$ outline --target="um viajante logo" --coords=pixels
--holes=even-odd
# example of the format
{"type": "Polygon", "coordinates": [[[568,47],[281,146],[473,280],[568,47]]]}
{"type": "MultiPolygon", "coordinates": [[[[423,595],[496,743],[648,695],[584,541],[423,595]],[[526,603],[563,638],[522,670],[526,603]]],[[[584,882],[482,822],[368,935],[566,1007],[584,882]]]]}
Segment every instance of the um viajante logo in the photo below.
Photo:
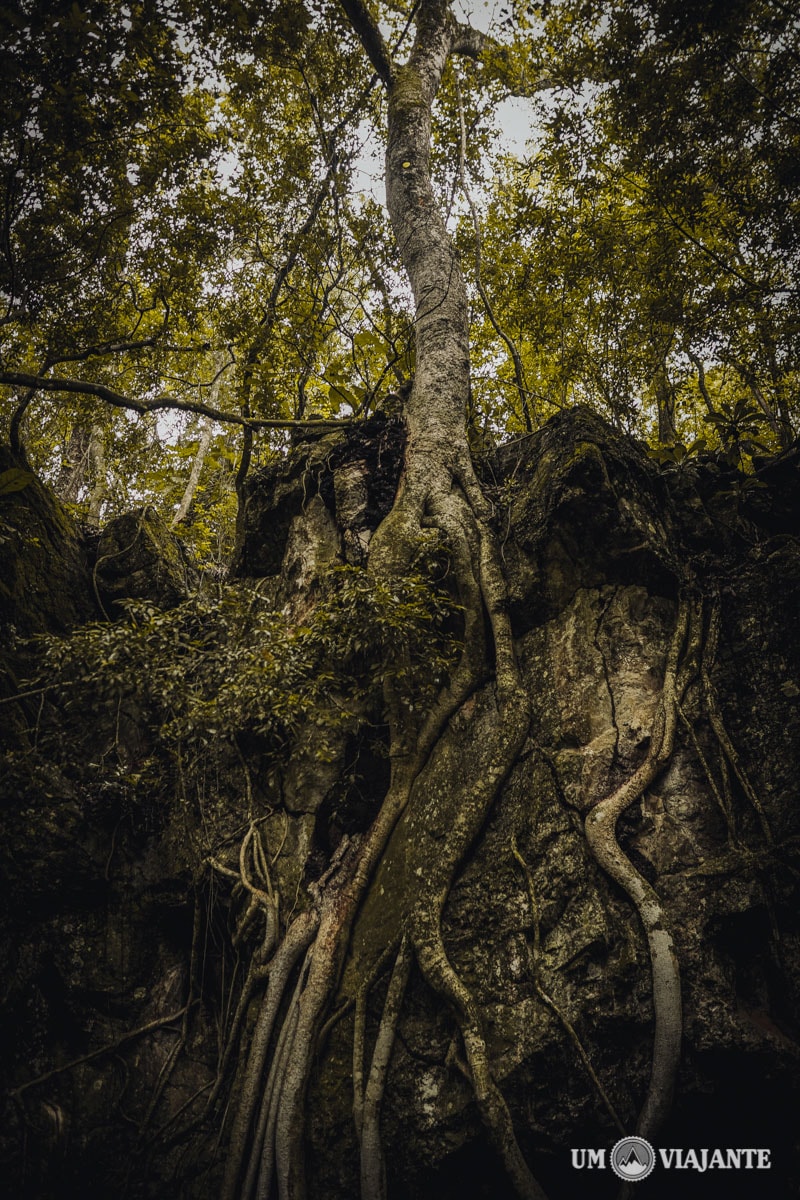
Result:
{"type": "Polygon", "coordinates": [[[646,1139],[633,1135],[620,1139],[610,1150],[581,1148],[571,1150],[571,1162],[574,1169],[587,1170],[611,1168],[618,1177],[627,1182],[637,1182],[648,1177],[658,1164],[665,1170],[692,1170],[702,1172],[710,1170],[747,1170],[771,1168],[771,1150],[766,1148],[743,1148],[711,1149],[659,1148],[657,1152],[646,1139]]]}
{"type": "Polygon", "coordinates": [[[635,1136],[621,1138],[613,1147],[610,1154],[610,1165],[617,1176],[624,1180],[634,1182],[646,1178],[652,1171],[656,1163],[656,1156],[652,1145],[645,1139],[635,1136]]]}

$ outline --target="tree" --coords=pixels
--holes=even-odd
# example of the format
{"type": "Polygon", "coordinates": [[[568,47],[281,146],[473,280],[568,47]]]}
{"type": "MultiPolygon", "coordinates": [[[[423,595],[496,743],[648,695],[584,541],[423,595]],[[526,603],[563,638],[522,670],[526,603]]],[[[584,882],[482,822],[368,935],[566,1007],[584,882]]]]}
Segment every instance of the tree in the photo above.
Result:
{"type": "MultiPolygon", "coordinates": [[[[486,409],[501,433],[589,395],[620,423],[636,429],[641,399],[655,412],[662,444],[679,440],[675,364],[698,363],[698,387],[712,417],[720,418],[715,378],[701,366],[714,336],[739,370],[779,443],[789,442],[793,419],[785,393],[794,368],[777,353],[785,314],[768,308],[790,263],[786,247],[744,254],[748,216],[731,169],[713,207],[702,181],[722,168],[711,139],[691,166],[661,162],[654,91],[642,86],[645,133],[623,149],[630,132],[606,24],[638,71],[650,61],[654,28],[681,60],[681,78],[700,76],[700,51],[680,23],[642,6],[629,26],[622,9],[579,6],[593,61],[584,62],[567,35],[571,4],[542,12],[553,44],[547,74],[530,63],[542,53],[523,12],[514,39],[501,45],[456,20],[447,0],[421,0],[410,11],[387,9],[379,19],[359,0],[342,0],[343,13],[287,3],[260,15],[232,2],[202,13],[154,4],[119,10],[18,11],[11,49],[31,74],[53,60],[54,28],[74,28],[75,46],[64,77],[69,113],[52,97],[23,114],[5,147],[7,322],[12,334],[0,381],[16,389],[10,423],[13,448],[23,454],[22,422],[38,394],[87,396],[148,419],[164,409],[205,419],[190,447],[190,477],[169,495],[183,521],[212,442],[212,422],[242,431],[237,473],[241,541],[254,439],[263,431],[326,429],[370,411],[390,373],[399,377],[406,437],[398,494],[369,544],[367,568],[347,592],[321,592],[287,617],[201,605],[176,618],[133,612],[134,631],[92,630],[77,643],[85,659],[115,665],[142,647],[163,666],[174,643],[190,658],[200,639],[196,710],[179,709],[186,679],[169,668],[150,689],[149,704],[175,705],[169,736],[192,737],[211,701],[201,695],[213,661],[240,722],[270,681],[256,734],[277,742],[335,694],[334,665],[374,646],[341,632],[358,604],[399,643],[354,698],[348,719],[363,728],[373,719],[377,681],[391,774],[368,827],[337,845],[305,888],[304,904],[281,922],[258,822],[252,813],[233,860],[209,853],[203,869],[234,882],[248,897],[236,942],[250,947],[246,973],[206,1116],[227,1096],[231,1059],[238,1059],[222,1196],[267,1195],[275,1178],[281,1200],[304,1197],[304,1109],[318,1041],[327,1026],[357,915],[366,902],[393,830],[413,797],[433,824],[442,805],[432,764],[448,755],[447,730],[480,693],[488,716],[451,799],[452,827],[420,875],[399,942],[384,948],[394,962],[369,1070],[364,1067],[365,978],[357,1005],[353,1079],[364,1200],[386,1193],[379,1112],[397,1020],[413,963],[455,1015],[480,1115],[518,1196],[545,1196],[518,1144],[511,1116],[492,1072],[479,1006],[449,959],[440,927],[451,884],[529,735],[530,707],[518,670],[499,532],[473,458],[470,288],[488,314],[477,339],[501,343],[514,368],[517,404],[486,409]],[[434,106],[444,88],[464,119],[464,101],[447,75],[459,57],[481,61],[490,87],[533,93],[588,76],[597,92],[583,108],[566,100],[552,107],[538,161],[497,180],[483,234],[483,275],[465,267],[480,223],[470,202],[455,236],[448,230],[432,165],[434,106]],[[386,198],[395,248],[346,193],[355,158],[353,127],[382,111],[364,54],[386,97],[386,198]],[[84,167],[66,132],[77,110],[87,124],[81,140],[120,134],[87,222],[58,185],[84,167]],[[457,629],[428,686],[410,703],[407,684],[420,650],[406,631],[436,608],[435,632],[457,629]],[[125,68],[139,63],[155,94],[145,106],[132,80],[117,81],[114,38],[128,39],[125,68]],[[520,294],[496,282],[512,258],[539,304],[526,321],[520,294]],[[688,215],[676,207],[688,172],[699,189],[688,215]],[[34,241],[56,249],[70,271],[53,273],[34,241]],[[410,282],[414,311],[406,315],[396,277],[401,266],[410,282]],[[102,67],[97,95],[84,97],[78,81],[102,67]],[[17,212],[17,170],[35,184],[17,212]],[[272,156],[294,183],[277,183],[265,167],[272,156]],[[50,121],[43,161],[29,146],[50,121]],[[720,275],[745,291],[719,299],[720,275]],[[79,377],[52,374],[68,362],[86,365],[79,377]],[[400,603],[405,621],[393,626],[385,613],[400,603]],[[708,332],[722,307],[731,326],[708,332]],[[772,374],[770,399],[763,396],[764,363],[772,374]],[[341,117],[325,110],[331,93],[341,117]]],[[[651,1138],[668,1118],[680,1051],[681,995],[678,965],[659,896],[619,845],[616,822],[669,763],[691,675],[699,669],[707,612],[689,586],[680,596],[648,745],[637,769],[585,813],[584,836],[597,863],[634,901],[650,952],[655,1017],[653,1064],[636,1131],[651,1138]]],[[[88,516],[101,517],[104,426],[72,419],[68,436],[95,471],[88,516]]],[[[466,136],[457,136],[449,172],[467,190],[466,136]]],[[[149,436],[163,461],[171,460],[152,425],[128,430],[123,416],[114,438],[149,436]]],[[[748,115],[718,113],[730,142],[747,127],[748,115]]],[[[783,228],[779,206],[755,205],[762,228],[783,228]]],[[[748,148],[749,183],[774,160],[748,148]]],[[[736,758],[719,720],[713,726],[735,772],[736,758]]],[[[229,713],[226,750],[242,754],[229,713]]],[[[52,668],[75,661],[57,649],[52,668]]],[[[724,107],[704,73],[705,93],[724,107]]],[[[467,105],[480,92],[476,68],[467,105]]],[[[677,141],[684,153],[694,126],[677,141]]]]}
{"type": "Polygon", "coordinates": [[[554,82],[561,85],[556,105],[545,95],[536,105],[540,131],[528,161],[495,190],[486,224],[487,259],[502,271],[515,270],[524,286],[502,296],[501,311],[514,304],[505,320],[520,327],[518,296],[525,296],[529,343],[522,342],[532,388],[544,398],[582,396],[631,428],[651,409],[659,389],[655,385],[664,355],[678,407],[695,426],[682,435],[688,440],[699,435],[697,406],[704,406],[694,360],[706,368],[722,367],[732,389],[747,392],[769,439],[784,446],[792,438],[793,415],[780,415],[781,396],[792,392],[797,353],[790,297],[795,291],[796,206],[786,158],[796,141],[797,70],[793,16],[785,6],[766,4],[672,6],[646,3],[620,6],[540,5],[554,82]]]}
{"type": "MultiPolygon", "coordinates": [[[[369,99],[360,77],[350,86],[346,62],[336,90],[345,112],[337,125],[321,112],[315,73],[332,69],[331,35],[308,34],[308,15],[290,4],[260,22],[237,9],[230,27],[225,5],[208,15],[148,2],[110,13],[105,6],[14,6],[4,14],[9,26],[6,79],[29,79],[27,109],[10,86],[4,98],[8,117],[3,155],[6,205],[4,382],[18,389],[8,428],[17,453],[23,452],[22,422],[28,422],[27,445],[46,472],[56,472],[52,418],[35,410],[38,399],[58,397],[62,428],[70,416],[63,397],[97,397],[109,444],[105,458],[109,465],[127,456],[131,430],[123,410],[145,415],[167,410],[226,417],[246,429],[254,386],[261,394],[253,428],[281,427],[303,413],[311,381],[314,408],[327,416],[328,392],[318,381],[321,354],[333,361],[343,294],[359,291],[353,246],[336,214],[349,171],[353,122],[369,99]],[[209,404],[220,355],[232,357],[230,413],[209,404]],[[308,175],[319,177],[309,201],[302,180],[308,175]],[[274,177],[264,165],[277,160],[285,173],[274,177]],[[108,405],[121,410],[111,426],[108,405]]],[[[137,423],[138,436],[147,440],[150,462],[162,455],[158,502],[163,504],[163,479],[175,469],[154,421],[137,423]]],[[[130,503],[119,483],[110,481],[118,503],[130,503]]]]}
{"type": "MultiPolygon", "coordinates": [[[[279,1185],[284,1195],[303,1195],[302,1121],[303,1105],[316,1037],[340,971],[350,926],[386,844],[446,720],[462,705],[484,669],[483,608],[491,621],[501,721],[487,779],[480,782],[451,863],[424,882],[407,937],[429,982],[449,998],[459,1016],[479,1103],[492,1135],[521,1194],[541,1195],[520,1154],[507,1109],[492,1077],[473,999],[447,962],[438,921],[447,893],[447,874],[467,847],[527,731],[526,704],[516,671],[496,545],[465,437],[465,415],[470,393],[467,296],[454,246],[445,229],[431,185],[429,169],[431,109],[450,54],[478,52],[481,43],[472,31],[458,27],[447,3],[422,3],[416,14],[416,37],[407,65],[391,62],[378,27],[365,8],[348,4],[345,9],[389,95],[386,170],[387,204],[415,298],[416,375],[405,409],[408,434],[404,479],[391,513],[372,540],[369,569],[380,578],[404,577],[418,556],[426,517],[440,530],[457,572],[457,594],[466,612],[465,648],[448,686],[421,719],[410,719],[388,690],[392,777],[379,813],[358,853],[347,857],[330,882],[320,910],[308,980],[299,1003],[291,1057],[282,1081],[275,1133],[279,1185]]],[[[374,1105],[362,1133],[362,1177],[368,1195],[379,1192],[382,1168],[374,1105]]],[[[230,1156],[225,1196],[234,1196],[240,1168],[235,1155],[230,1156]]],[[[308,938],[305,914],[286,934],[287,944],[308,938]]]]}

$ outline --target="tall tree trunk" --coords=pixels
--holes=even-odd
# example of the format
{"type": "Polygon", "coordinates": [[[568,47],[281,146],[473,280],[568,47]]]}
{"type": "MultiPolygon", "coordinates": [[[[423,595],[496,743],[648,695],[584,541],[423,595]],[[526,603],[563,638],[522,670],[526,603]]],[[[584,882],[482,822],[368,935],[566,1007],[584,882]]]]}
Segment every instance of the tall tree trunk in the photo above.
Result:
{"type": "Polygon", "coordinates": [[[189,478],[178,506],[170,524],[170,529],[175,529],[187,516],[199,482],[203,465],[209,449],[213,432],[213,421],[209,418],[205,418],[201,427],[201,433],[196,454],[193,460],[189,478]]]}
{"type": "Polygon", "coordinates": [[[59,498],[68,503],[76,503],[85,484],[89,459],[90,435],[85,426],[77,422],[72,427],[65,453],[54,488],[59,498]]]}
{"type": "MultiPolygon", "coordinates": [[[[454,875],[524,742],[529,724],[528,703],[519,679],[507,611],[507,595],[497,542],[488,522],[489,511],[473,468],[466,432],[466,417],[470,398],[469,311],[465,281],[436,200],[430,178],[431,117],[433,104],[449,57],[454,53],[477,54],[483,36],[458,25],[446,0],[422,0],[416,12],[416,38],[407,64],[397,67],[389,61],[379,30],[357,0],[342,1],[388,91],[388,122],[385,178],[388,211],[415,300],[416,375],[404,409],[408,434],[404,474],[394,506],[377,531],[370,546],[369,567],[374,574],[401,575],[411,567],[426,525],[436,527],[447,548],[465,617],[464,650],[449,685],[420,722],[410,722],[386,692],[394,770],[390,788],[368,840],[382,827],[380,848],[362,879],[365,887],[395,823],[412,794],[424,793],[430,756],[450,720],[487,674],[494,673],[496,713],[480,778],[472,781],[461,801],[448,850],[427,873],[408,918],[408,934],[420,968],[429,985],[450,1004],[462,1034],[478,1106],[489,1135],[520,1198],[543,1200],[544,1195],[520,1153],[507,1105],[492,1077],[487,1046],[474,998],[449,961],[442,936],[441,917],[454,875]],[[486,645],[484,614],[488,616],[493,646],[486,645]]],[[[362,1181],[381,1178],[377,1162],[365,1162],[362,1144],[362,1181]]],[[[361,1200],[382,1200],[382,1193],[364,1188],[361,1200]]]]}
{"type": "MultiPolygon", "coordinates": [[[[416,10],[416,38],[407,64],[395,66],[389,59],[379,31],[359,0],[343,0],[343,6],[388,90],[388,123],[385,174],[387,204],[395,238],[415,299],[416,376],[405,409],[408,432],[405,489],[401,504],[421,516],[429,492],[466,471],[471,474],[465,417],[470,396],[469,311],[466,288],[457,253],[442,218],[430,179],[431,112],[447,61],[452,53],[478,54],[484,36],[457,23],[446,0],[422,0],[416,10]]],[[[397,531],[392,518],[381,542],[397,531]]]]}
{"type": "Polygon", "coordinates": [[[455,465],[456,458],[467,453],[465,415],[470,389],[468,303],[464,279],[455,249],[447,232],[434,195],[430,175],[431,109],[450,47],[446,4],[427,5],[421,15],[417,43],[408,65],[399,69],[389,92],[388,141],[386,159],[386,195],[394,233],[413,291],[416,304],[415,324],[417,371],[407,408],[410,438],[409,473],[421,456],[434,452],[443,463],[455,465]]]}
{"type": "Polygon", "coordinates": [[[678,440],[678,436],[675,421],[675,395],[668,374],[666,363],[662,362],[657,369],[653,384],[657,408],[658,424],[658,440],[660,445],[674,445],[678,440]]]}
{"type": "Polygon", "coordinates": [[[99,526],[102,513],[102,508],[108,493],[105,432],[103,426],[96,422],[92,426],[88,452],[92,482],[90,493],[88,499],[87,522],[93,526],[99,526]]]}
{"type": "MultiPolygon", "coordinates": [[[[201,435],[188,480],[181,499],[170,526],[173,529],[186,518],[198,485],[204,462],[209,449],[213,432],[213,423],[211,418],[205,418],[201,427],[201,435]]],[[[209,391],[208,405],[217,407],[224,372],[230,364],[225,361],[225,355],[220,353],[215,356],[215,367],[216,373],[209,391]]]]}

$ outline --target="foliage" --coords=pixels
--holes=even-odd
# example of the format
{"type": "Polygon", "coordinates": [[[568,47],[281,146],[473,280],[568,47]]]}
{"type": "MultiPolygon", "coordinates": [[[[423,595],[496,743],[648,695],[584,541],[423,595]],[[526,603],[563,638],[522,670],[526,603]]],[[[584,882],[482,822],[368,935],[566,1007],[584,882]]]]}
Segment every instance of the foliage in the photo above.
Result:
{"type": "MultiPolygon", "coordinates": [[[[162,397],[276,420],[337,412],[356,401],[368,408],[392,363],[408,356],[408,330],[370,280],[384,281],[389,253],[373,208],[352,201],[348,186],[360,121],[371,119],[374,102],[357,50],[343,47],[337,21],[315,22],[301,4],[277,3],[252,11],[220,1],[198,13],[195,5],[156,0],[116,7],[99,3],[47,5],[21,0],[5,9],[4,138],[0,151],[7,231],[0,283],[5,309],[1,369],[102,384],[134,399],[162,397]],[[222,390],[214,395],[221,355],[226,369],[222,390]]],[[[25,443],[35,466],[87,515],[100,476],[104,515],[147,499],[169,516],[189,473],[174,457],[192,441],[194,421],[181,417],[141,420],[88,397],[59,399],[39,394],[26,414],[25,443]]],[[[19,389],[4,402],[8,420],[26,395],[19,389]]],[[[217,442],[232,439],[218,426],[217,442]]]]}
{"type": "Polygon", "coordinates": [[[9,494],[23,490],[27,487],[34,478],[33,473],[17,468],[10,468],[0,472],[0,496],[9,494]]]}
{"type": "Polygon", "coordinates": [[[301,625],[269,606],[256,590],[224,585],[217,595],[198,594],[167,612],[147,601],[126,602],[124,621],[85,625],[66,638],[43,638],[40,678],[34,682],[56,696],[64,719],[114,713],[120,705],[133,709],[154,737],[157,752],[170,754],[180,747],[196,755],[242,736],[257,735],[265,753],[278,758],[289,749],[294,731],[309,721],[325,731],[349,727],[364,700],[374,702],[376,684],[389,681],[407,706],[423,704],[440,689],[456,656],[457,642],[450,628],[456,610],[450,598],[418,574],[392,585],[374,579],[365,570],[346,566],[331,571],[324,594],[301,625]]]}
{"type": "MultiPolygon", "coordinates": [[[[413,314],[382,204],[363,187],[370,155],[378,156],[383,100],[338,4],[276,0],[265,4],[144,0],[116,7],[97,0],[13,0],[2,9],[0,181],[5,215],[0,277],[3,304],[0,370],[97,382],[135,400],[161,397],[272,421],[368,414],[408,380],[414,371],[413,314]]],[[[731,445],[725,407],[744,395],[761,416],[759,453],[785,446],[796,431],[800,226],[797,187],[800,50],[791,8],[775,0],[681,6],[662,0],[551,0],[503,8],[482,60],[447,68],[434,114],[431,170],[442,210],[456,239],[472,298],[473,444],[538,425],[563,406],[587,402],[618,425],[667,449],[705,437],[714,452],[731,445]],[[509,95],[525,96],[531,134],[526,149],[501,137],[509,95]],[[480,212],[477,230],[462,191],[462,173],[480,212]]],[[[31,464],[92,522],[146,501],[171,518],[189,479],[200,438],[196,415],[135,416],[88,397],[15,388],[0,403],[10,428],[25,407],[23,437],[31,464]]],[[[216,423],[189,520],[177,528],[205,563],[220,568],[231,545],[236,471],[285,452],[287,439],[279,428],[256,431],[251,455],[237,429],[216,423]]],[[[379,15],[394,47],[405,45],[409,10],[384,4],[379,15]]]]}
{"type": "Polygon", "coordinates": [[[679,469],[706,450],[708,444],[705,438],[701,437],[693,440],[688,446],[681,442],[677,442],[671,445],[661,445],[651,449],[650,454],[661,466],[679,469]]]}
{"type": "MultiPolygon", "coordinates": [[[[789,6],[765,0],[746,0],[731,6],[557,0],[516,11],[518,37],[544,54],[551,86],[532,100],[532,138],[527,159],[506,158],[496,165],[484,221],[484,273],[502,323],[517,337],[537,418],[577,401],[588,403],[636,434],[654,437],[659,402],[675,405],[674,426],[666,441],[700,436],[706,400],[700,371],[726,373],[726,387],[744,387],[764,415],[770,447],[789,441],[796,426],[798,333],[796,306],[800,216],[792,165],[798,158],[800,79],[797,24],[789,6]]],[[[492,335],[486,325],[478,335],[482,347],[492,335]]],[[[496,383],[490,411],[499,407],[496,383]]]]}

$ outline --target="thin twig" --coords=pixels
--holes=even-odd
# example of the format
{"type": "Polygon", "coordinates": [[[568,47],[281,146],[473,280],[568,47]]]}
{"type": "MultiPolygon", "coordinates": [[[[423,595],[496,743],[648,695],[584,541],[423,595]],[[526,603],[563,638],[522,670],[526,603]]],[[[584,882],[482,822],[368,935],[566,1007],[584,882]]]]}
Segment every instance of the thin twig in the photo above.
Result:
{"type": "Polygon", "coordinates": [[[130,1041],[169,1024],[183,1016],[187,1008],[186,1004],[182,1008],[165,1017],[158,1018],[123,1035],[117,1040],[75,1059],[60,1067],[54,1068],[8,1092],[10,1096],[16,1097],[33,1087],[38,1086],[57,1076],[100,1057],[113,1052],[130,1041]]]}

